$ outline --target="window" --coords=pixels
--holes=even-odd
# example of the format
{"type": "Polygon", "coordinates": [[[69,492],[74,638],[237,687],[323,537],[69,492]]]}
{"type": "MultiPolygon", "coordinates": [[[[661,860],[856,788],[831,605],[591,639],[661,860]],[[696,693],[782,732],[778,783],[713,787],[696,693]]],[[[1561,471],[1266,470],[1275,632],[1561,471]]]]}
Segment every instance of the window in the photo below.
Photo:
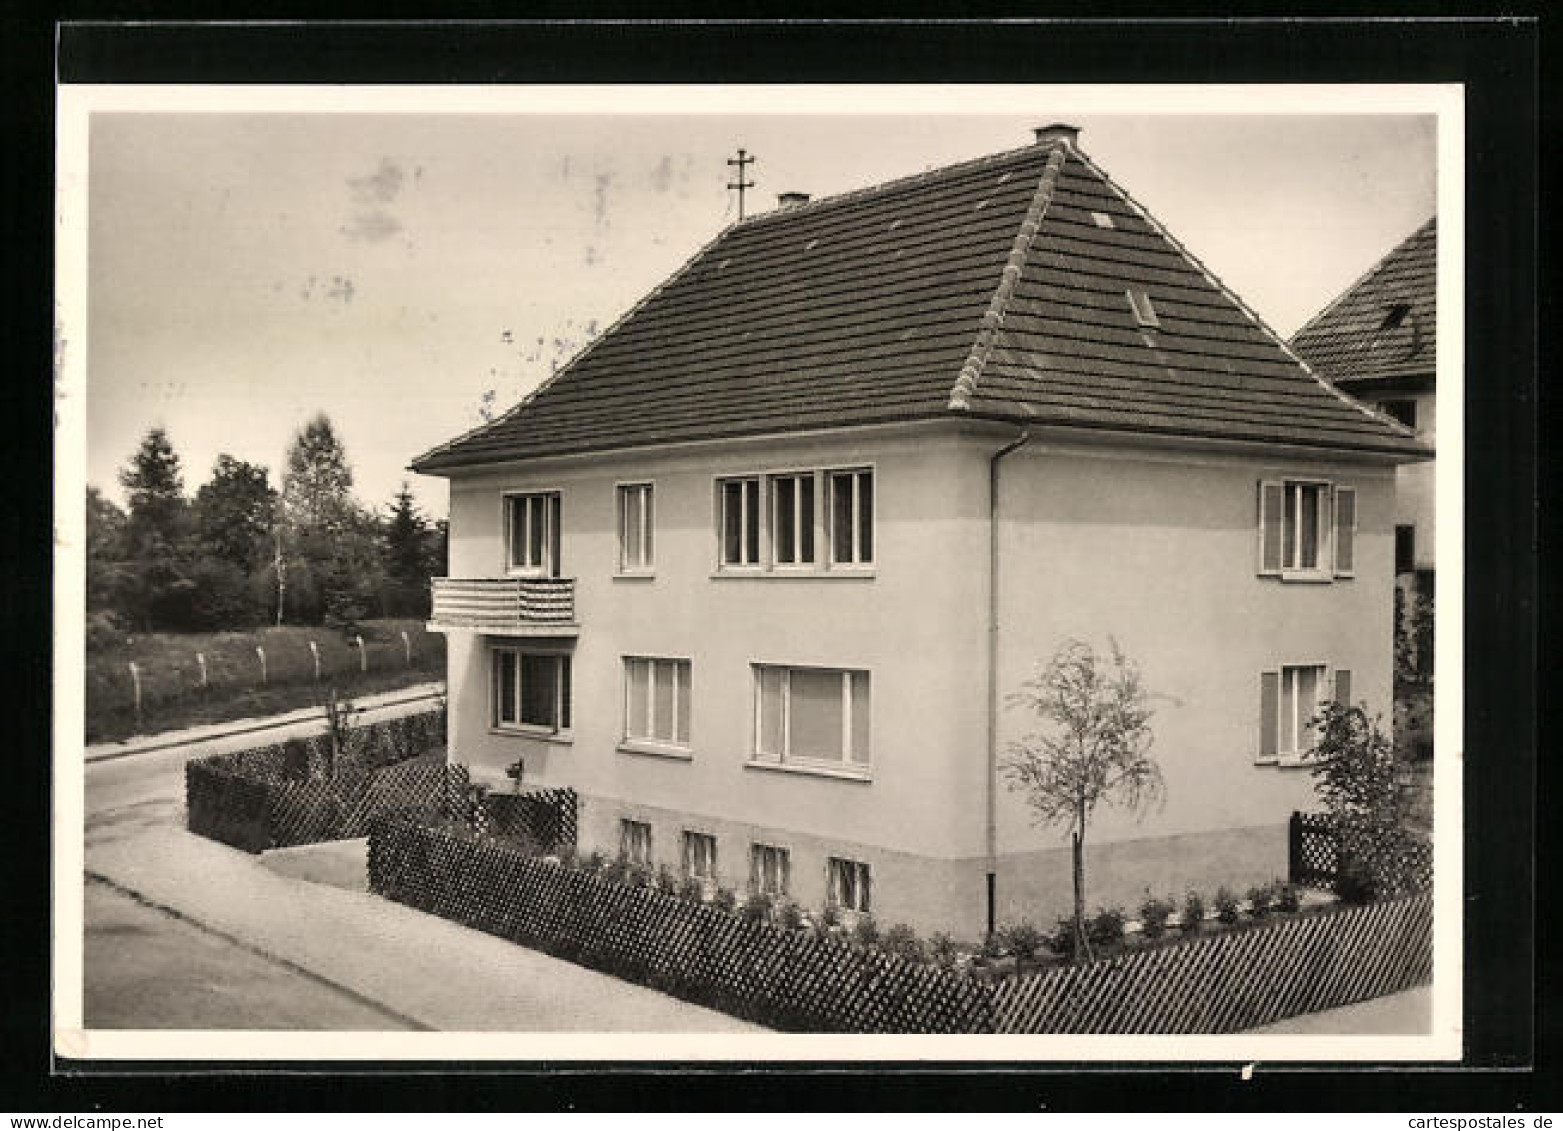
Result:
{"type": "Polygon", "coordinates": [[[555,492],[505,495],[507,539],[507,569],[512,572],[559,576],[560,495],[555,492]]]}
{"type": "Polygon", "coordinates": [[[624,737],[629,742],[646,742],[687,748],[689,744],[691,681],[691,664],[686,660],[625,657],[625,706],[624,737]]]}
{"type": "Polygon", "coordinates": [[[641,866],[649,866],[652,860],[651,841],[652,830],[649,823],[628,819],[620,819],[620,857],[631,864],[641,866]]]}
{"type": "Polygon", "coordinates": [[[1409,304],[1389,304],[1385,309],[1385,314],[1377,332],[1380,335],[1394,331],[1402,325],[1410,313],[1411,308],[1409,304]]]}
{"type": "Polygon", "coordinates": [[[1097,227],[1105,229],[1111,229],[1115,228],[1115,224],[1112,218],[1109,214],[1099,211],[1091,211],[1090,214],[1093,222],[1097,227]]]}
{"type": "Polygon", "coordinates": [[[814,500],[815,478],[813,473],[770,475],[770,530],[774,564],[780,567],[814,564],[814,500]]]}
{"type": "Polygon", "coordinates": [[[873,471],[866,469],[828,472],[829,487],[831,562],[837,565],[871,565],[873,561],[873,526],[874,482],[873,471]]]}
{"type": "Polygon", "coordinates": [[[1261,483],[1259,503],[1260,574],[1326,580],[1330,575],[1351,576],[1354,571],[1354,537],[1357,525],[1355,489],[1321,482],[1289,481],[1261,483]]]}
{"type": "Polygon", "coordinates": [[[620,485],[617,489],[618,534],[619,548],[619,570],[624,573],[649,572],[654,568],[654,555],[653,528],[654,524],[653,489],[651,484],[620,485]]]}
{"type": "Polygon", "coordinates": [[[493,725],[499,728],[535,728],[555,733],[570,730],[570,656],[563,654],[527,652],[509,648],[501,648],[493,650],[492,669],[493,693],[493,725]]]}
{"type": "Polygon", "coordinates": [[[756,843],[751,846],[750,871],[750,886],[753,891],[770,896],[785,896],[789,893],[790,870],[790,854],[787,848],[756,843]]]}
{"type": "Polygon", "coordinates": [[[1131,288],[1126,293],[1133,314],[1137,324],[1143,327],[1158,328],[1160,323],[1148,292],[1141,288],[1131,288]]]}
{"type": "Polygon", "coordinates": [[[758,477],[720,480],[721,564],[725,567],[754,567],[760,564],[760,486],[758,477]]]}
{"type": "Polygon", "coordinates": [[[865,769],[870,762],[870,683],[867,671],[756,665],[756,761],[780,763],[803,762],[865,769]]]}
{"type": "Polygon", "coordinates": [[[862,862],[832,857],[827,860],[827,900],[829,904],[848,910],[866,914],[871,912],[871,882],[869,865],[862,862]]]}
{"type": "Polygon", "coordinates": [[[1414,524],[1395,526],[1395,571],[1397,575],[1414,571],[1416,566],[1416,532],[1414,524]]]}
{"type": "Polygon", "coordinates": [[[1332,681],[1328,679],[1325,664],[1288,665],[1261,675],[1261,710],[1259,762],[1296,763],[1308,753],[1315,741],[1315,729],[1311,724],[1323,703],[1332,698],[1343,703],[1351,703],[1351,672],[1346,669],[1335,669],[1332,681]]]}
{"type": "Polygon", "coordinates": [[[1417,402],[1412,399],[1399,399],[1380,402],[1378,406],[1380,410],[1400,423],[1413,430],[1417,428],[1417,402]]]}
{"type": "Polygon", "coordinates": [[[685,876],[702,880],[715,881],[717,877],[717,845],[715,836],[686,829],[682,835],[682,867],[685,876]]]}

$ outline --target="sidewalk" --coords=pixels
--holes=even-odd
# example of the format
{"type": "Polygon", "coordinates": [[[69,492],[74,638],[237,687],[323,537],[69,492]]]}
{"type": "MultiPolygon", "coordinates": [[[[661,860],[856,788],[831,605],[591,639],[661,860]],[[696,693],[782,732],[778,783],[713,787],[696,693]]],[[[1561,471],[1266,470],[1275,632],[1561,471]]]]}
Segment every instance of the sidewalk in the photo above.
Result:
{"type": "Polygon", "coordinates": [[[1319,1034],[1383,1035],[1422,1034],[1430,1033],[1432,1022],[1430,985],[1408,990],[1334,1009],[1296,1016],[1279,1022],[1245,1031],[1254,1034],[1319,1034]]]}
{"type": "Polygon", "coordinates": [[[252,856],[198,837],[161,821],[154,825],[102,826],[88,839],[87,872],[198,925],[240,941],[254,951],[300,968],[416,1024],[443,1031],[764,1032],[737,1019],[619,980],[371,895],[277,874],[252,856]]]}
{"type": "MultiPolygon", "coordinates": [[[[89,763],[154,752],[176,747],[256,734],[262,735],[251,744],[258,745],[277,740],[281,737],[270,732],[304,726],[301,734],[324,729],[321,707],[312,705],[278,715],[231,720],[123,740],[90,745],[85,748],[85,760],[89,763]]],[[[389,707],[408,705],[432,708],[438,695],[444,693],[445,683],[437,681],[407,687],[354,699],[355,712],[370,712],[389,707]]]]}

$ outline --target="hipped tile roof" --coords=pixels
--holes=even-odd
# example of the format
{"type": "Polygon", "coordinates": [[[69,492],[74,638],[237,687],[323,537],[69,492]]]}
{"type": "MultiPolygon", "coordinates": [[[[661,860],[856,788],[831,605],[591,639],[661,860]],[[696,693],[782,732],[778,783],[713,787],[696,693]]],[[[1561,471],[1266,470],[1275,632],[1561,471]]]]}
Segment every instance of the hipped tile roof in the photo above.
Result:
{"type": "Polygon", "coordinates": [[[906,420],[969,417],[1414,456],[1426,452],[1407,429],[1370,411],[1312,375],[1269,330],[1076,148],[1056,140],[757,216],[731,226],[511,412],[416,459],[415,470],[436,473],[498,462],[666,443],[906,420]],[[1154,304],[1160,328],[1140,327],[1127,300],[1129,288],[1143,288],[1154,304]],[[1110,216],[1112,227],[1099,226],[1092,212],[1110,216]]]}
{"type": "Polygon", "coordinates": [[[1436,355],[1436,255],[1437,241],[1436,216],[1389,252],[1380,262],[1292,336],[1292,347],[1321,376],[1356,387],[1356,382],[1434,376],[1436,355]],[[1407,308],[1404,314],[1391,315],[1397,306],[1407,308]]]}

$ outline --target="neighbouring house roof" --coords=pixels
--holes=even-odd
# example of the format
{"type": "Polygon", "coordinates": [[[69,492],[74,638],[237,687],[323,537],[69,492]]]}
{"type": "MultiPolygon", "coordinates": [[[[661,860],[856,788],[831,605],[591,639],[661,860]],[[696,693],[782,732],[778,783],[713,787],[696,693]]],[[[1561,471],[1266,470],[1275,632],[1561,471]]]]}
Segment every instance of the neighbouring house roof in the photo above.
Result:
{"type": "Polygon", "coordinates": [[[1353,388],[1364,388],[1379,380],[1434,377],[1436,348],[1436,216],[1389,252],[1383,259],[1298,331],[1290,345],[1320,375],[1353,388]]]}
{"type": "Polygon", "coordinates": [[[667,443],[907,420],[975,418],[1416,456],[1428,453],[1410,431],[1360,405],[1310,373],[1281,341],[1070,142],[1054,140],[752,217],[729,227],[511,412],[417,458],[414,470],[437,473],[505,461],[667,443]]]}

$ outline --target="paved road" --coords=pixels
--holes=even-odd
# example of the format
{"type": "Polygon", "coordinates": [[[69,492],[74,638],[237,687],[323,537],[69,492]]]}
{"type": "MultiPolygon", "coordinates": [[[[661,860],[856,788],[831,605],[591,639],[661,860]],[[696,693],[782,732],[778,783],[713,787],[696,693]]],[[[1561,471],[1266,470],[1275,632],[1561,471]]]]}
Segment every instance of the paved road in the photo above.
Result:
{"type": "MultiPolygon", "coordinates": [[[[91,1027],[349,1029],[424,1028],[451,1031],[757,1032],[754,1026],[345,887],[348,845],[323,848],[319,864],[298,859],[302,849],[262,859],[189,834],[183,827],[183,764],[193,753],[254,745],[252,734],[87,764],[84,1018],[91,1027]]],[[[426,708],[415,704],[383,708],[370,718],[426,708]]]]}

